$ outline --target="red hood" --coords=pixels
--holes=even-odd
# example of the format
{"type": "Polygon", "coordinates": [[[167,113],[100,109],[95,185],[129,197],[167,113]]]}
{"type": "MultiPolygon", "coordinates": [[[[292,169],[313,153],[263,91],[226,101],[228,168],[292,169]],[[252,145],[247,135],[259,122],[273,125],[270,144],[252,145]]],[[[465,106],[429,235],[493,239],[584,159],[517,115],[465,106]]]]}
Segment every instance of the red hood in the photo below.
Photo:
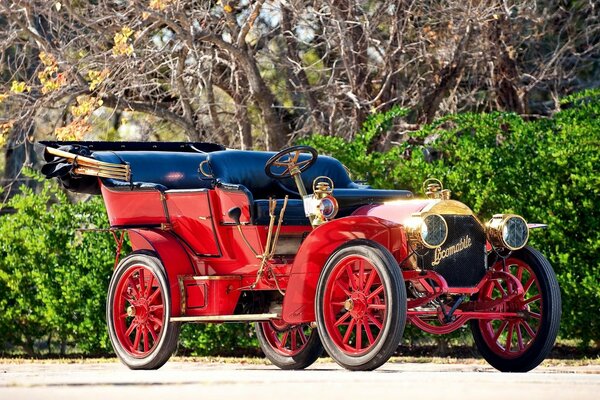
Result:
{"type": "Polygon", "coordinates": [[[372,216],[391,221],[396,223],[403,224],[412,214],[425,211],[441,214],[450,214],[473,215],[472,211],[465,205],[457,201],[453,200],[423,199],[414,199],[410,200],[398,200],[376,205],[369,205],[361,207],[355,211],[352,215],[359,215],[372,216]]]}

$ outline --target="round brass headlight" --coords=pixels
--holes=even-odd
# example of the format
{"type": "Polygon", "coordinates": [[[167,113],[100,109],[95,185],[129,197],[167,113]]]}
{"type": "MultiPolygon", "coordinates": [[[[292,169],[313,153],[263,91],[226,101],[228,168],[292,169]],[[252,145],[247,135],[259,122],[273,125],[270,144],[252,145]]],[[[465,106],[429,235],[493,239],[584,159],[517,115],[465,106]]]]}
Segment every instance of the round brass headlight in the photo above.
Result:
{"type": "Polygon", "coordinates": [[[430,249],[433,249],[442,246],[446,240],[448,233],[448,228],[445,220],[440,214],[430,214],[426,215],[413,215],[409,221],[405,225],[409,241],[420,245],[430,249]]]}
{"type": "Polygon", "coordinates": [[[525,220],[521,217],[517,215],[507,214],[499,214],[493,216],[486,226],[488,239],[494,247],[501,247],[510,250],[518,250],[524,247],[528,241],[529,233],[529,229],[525,220]]]}

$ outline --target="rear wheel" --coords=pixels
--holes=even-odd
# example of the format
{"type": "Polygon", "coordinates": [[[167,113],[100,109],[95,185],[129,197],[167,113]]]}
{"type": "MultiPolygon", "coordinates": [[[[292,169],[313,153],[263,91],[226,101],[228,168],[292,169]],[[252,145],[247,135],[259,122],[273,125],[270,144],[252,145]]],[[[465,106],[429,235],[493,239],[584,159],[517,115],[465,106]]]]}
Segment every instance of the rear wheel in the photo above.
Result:
{"type": "Polygon", "coordinates": [[[316,329],[311,328],[310,324],[292,325],[285,324],[281,321],[256,322],[255,327],[258,340],[262,350],[266,357],[275,365],[282,369],[303,369],[313,364],[322,354],[323,348],[316,329]]]}
{"type": "MultiPolygon", "coordinates": [[[[493,367],[504,372],[526,372],[536,367],[547,357],[553,346],[558,332],[561,314],[561,302],[560,291],[554,271],[548,261],[536,249],[526,247],[513,253],[505,262],[509,272],[521,282],[525,293],[511,301],[503,303],[499,306],[505,310],[520,313],[519,317],[504,319],[488,319],[472,320],[470,324],[475,344],[482,355],[493,367]]],[[[477,297],[477,301],[485,301],[496,300],[509,295],[513,285],[494,280],[485,285],[477,297]]],[[[503,264],[501,260],[493,267],[497,270],[503,270],[503,264]]]]}
{"type": "Polygon", "coordinates": [[[121,261],[114,272],[109,287],[107,303],[107,319],[109,336],[114,349],[121,361],[131,369],[156,369],[162,366],[170,357],[176,348],[181,324],[169,322],[171,313],[169,287],[160,261],[155,257],[145,254],[138,254],[134,253],[121,261]]]}
{"type": "Polygon", "coordinates": [[[319,333],[324,347],[332,358],[340,365],[351,370],[371,370],[377,368],[386,362],[396,350],[402,337],[406,321],[406,293],[399,266],[388,250],[375,243],[360,240],[339,248],[328,260],[321,274],[317,288],[316,305],[316,313],[319,333]]]}

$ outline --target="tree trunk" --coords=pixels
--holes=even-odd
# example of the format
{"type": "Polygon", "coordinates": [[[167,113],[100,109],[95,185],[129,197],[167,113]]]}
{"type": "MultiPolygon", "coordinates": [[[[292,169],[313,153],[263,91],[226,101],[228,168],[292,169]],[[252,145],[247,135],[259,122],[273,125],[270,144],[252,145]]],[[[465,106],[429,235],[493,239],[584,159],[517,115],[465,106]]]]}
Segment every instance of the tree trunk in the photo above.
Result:
{"type": "Polygon", "coordinates": [[[496,95],[498,106],[506,111],[513,111],[519,114],[525,114],[525,105],[523,99],[523,93],[518,87],[519,75],[514,55],[515,50],[507,46],[507,41],[506,32],[513,32],[510,28],[510,24],[506,17],[502,16],[497,20],[493,22],[490,31],[490,39],[492,47],[492,53],[494,58],[493,63],[493,74],[492,79],[496,95]]]}
{"type": "Polygon", "coordinates": [[[242,150],[251,150],[253,146],[253,141],[251,133],[251,125],[248,116],[247,109],[246,105],[239,94],[236,94],[233,98],[235,106],[235,117],[238,129],[239,138],[240,142],[240,146],[242,150]]]}

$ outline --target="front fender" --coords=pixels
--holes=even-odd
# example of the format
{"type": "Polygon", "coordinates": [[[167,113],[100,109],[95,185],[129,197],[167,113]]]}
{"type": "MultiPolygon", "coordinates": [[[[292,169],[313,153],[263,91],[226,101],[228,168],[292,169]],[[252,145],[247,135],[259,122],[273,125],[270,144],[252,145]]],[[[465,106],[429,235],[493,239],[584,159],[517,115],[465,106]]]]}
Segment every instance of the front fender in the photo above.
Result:
{"type": "Polygon", "coordinates": [[[406,256],[406,238],[401,225],[381,218],[368,216],[351,216],[329,222],[316,228],[303,242],[295,258],[292,268],[283,303],[282,316],[283,320],[290,324],[297,324],[315,321],[314,301],[316,293],[316,288],[321,271],[329,258],[338,247],[352,240],[365,239],[377,242],[389,250],[398,261],[406,256]]]}
{"type": "Polygon", "coordinates": [[[181,316],[181,295],[179,285],[178,276],[183,275],[194,275],[194,269],[188,254],[183,246],[175,236],[167,232],[159,230],[151,230],[131,229],[127,231],[134,251],[145,250],[154,252],[161,261],[164,266],[169,285],[171,301],[171,317],[181,316]]]}

